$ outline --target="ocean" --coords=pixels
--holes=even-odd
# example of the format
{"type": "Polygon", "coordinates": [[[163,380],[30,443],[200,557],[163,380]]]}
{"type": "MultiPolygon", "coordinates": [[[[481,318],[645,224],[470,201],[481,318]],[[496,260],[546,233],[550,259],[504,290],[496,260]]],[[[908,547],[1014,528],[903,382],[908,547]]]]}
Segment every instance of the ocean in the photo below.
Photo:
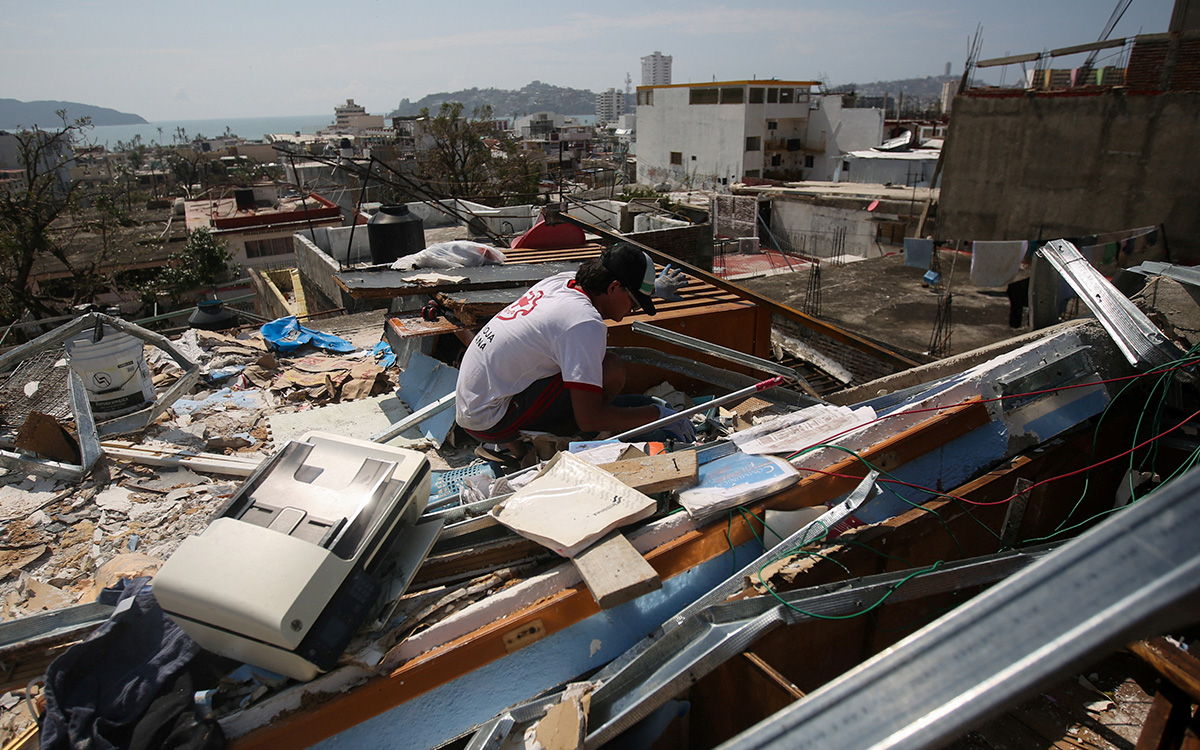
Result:
{"type": "Polygon", "coordinates": [[[138,134],[145,145],[155,142],[170,146],[177,142],[175,138],[178,128],[183,128],[189,140],[196,136],[215,137],[225,134],[227,127],[231,133],[247,140],[261,140],[265,134],[298,132],[312,134],[333,124],[334,118],[332,112],[327,114],[248,118],[223,118],[153,122],[146,124],[98,126],[87,131],[88,140],[110,148],[115,147],[118,141],[128,142],[138,134]]]}
{"type": "MultiPolygon", "coordinates": [[[[129,142],[136,135],[140,135],[143,143],[149,145],[156,142],[169,146],[176,143],[177,128],[183,128],[189,140],[195,136],[216,137],[224,134],[227,127],[232,134],[247,140],[261,140],[265,134],[300,132],[306,134],[312,134],[334,123],[333,113],[326,114],[249,118],[223,118],[152,122],[147,124],[98,126],[87,132],[87,139],[112,150],[119,142],[129,142]]],[[[583,124],[595,125],[596,120],[595,114],[573,115],[583,124]]]]}

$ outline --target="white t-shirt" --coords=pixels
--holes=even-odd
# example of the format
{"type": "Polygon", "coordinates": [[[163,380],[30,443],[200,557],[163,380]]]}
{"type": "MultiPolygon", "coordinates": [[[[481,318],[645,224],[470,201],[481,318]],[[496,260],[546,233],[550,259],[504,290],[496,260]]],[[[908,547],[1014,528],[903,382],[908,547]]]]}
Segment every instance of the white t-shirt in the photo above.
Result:
{"type": "Polygon", "coordinates": [[[511,398],[538,380],[560,373],[566,387],[601,391],[603,383],[602,365],[607,343],[607,325],[587,294],[574,286],[574,272],[564,272],[541,281],[490,320],[474,337],[462,360],[456,388],[456,421],[467,429],[484,431],[498,423],[506,412],[511,398]]]}

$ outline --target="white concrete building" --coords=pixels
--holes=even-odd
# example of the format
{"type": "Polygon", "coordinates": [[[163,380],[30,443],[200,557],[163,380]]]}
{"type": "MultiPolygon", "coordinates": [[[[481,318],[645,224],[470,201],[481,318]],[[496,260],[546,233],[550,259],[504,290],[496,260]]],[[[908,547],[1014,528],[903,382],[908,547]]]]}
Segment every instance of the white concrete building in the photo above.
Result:
{"type": "Polygon", "coordinates": [[[641,58],[642,68],[642,86],[648,86],[671,85],[671,78],[672,56],[664,56],[658,50],[652,54],[641,58]]]}
{"type": "Polygon", "coordinates": [[[333,126],[327,129],[338,133],[355,133],[371,129],[380,129],[385,127],[385,118],[381,115],[371,115],[366,112],[365,108],[355,103],[353,99],[347,99],[345,105],[335,106],[335,122],[333,126]]]}
{"type": "Polygon", "coordinates": [[[610,87],[606,92],[596,94],[596,115],[598,124],[615,122],[625,113],[625,91],[610,87]]]}
{"type": "Polygon", "coordinates": [[[904,186],[911,187],[939,187],[931,184],[941,146],[933,148],[918,148],[902,151],[882,151],[871,149],[853,151],[843,156],[840,168],[835,171],[833,182],[846,182],[904,186]]]}
{"type": "Polygon", "coordinates": [[[883,112],[872,109],[842,109],[842,96],[813,94],[814,81],[752,80],[664,86],[638,87],[637,123],[638,182],[653,185],[665,184],[685,188],[723,190],[748,178],[788,180],[831,179],[844,152],[878,146],[882,139],[883,112]]]}

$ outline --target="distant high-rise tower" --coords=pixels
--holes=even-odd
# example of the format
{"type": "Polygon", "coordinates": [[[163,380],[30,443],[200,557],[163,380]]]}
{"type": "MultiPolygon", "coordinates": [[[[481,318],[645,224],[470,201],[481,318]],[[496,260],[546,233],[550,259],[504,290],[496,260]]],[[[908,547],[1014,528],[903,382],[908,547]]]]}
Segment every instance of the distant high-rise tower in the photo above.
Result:
{"type": "Polygon", "coordinates": [[[664,56],[658,50],[652,54],[641,58],[642,68],[642,86],[669,85],[671,81],[672,56],[664,56]]]}
{"type": "Polygon", "coordinates": [[[949,76],[951,75],[951,62],[947,62],[945,65],[945,71],[944,75],[948,77],[949,76]]]}
{"type": "Polygon", "coordinates": [[[596,114],[598,123],[602,124],[617,121],[624,112],[625,104],[625,92],[614,88],[609,88],[607,92],[596,93],[596,114]]]}

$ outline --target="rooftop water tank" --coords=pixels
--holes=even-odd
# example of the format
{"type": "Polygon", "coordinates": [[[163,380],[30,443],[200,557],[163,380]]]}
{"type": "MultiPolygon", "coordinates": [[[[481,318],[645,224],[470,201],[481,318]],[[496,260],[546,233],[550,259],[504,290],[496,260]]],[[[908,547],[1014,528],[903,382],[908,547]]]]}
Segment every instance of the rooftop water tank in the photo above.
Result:
{"type": "Polygon", "coordinates": [[[418,252],[425,248],[423,225],[421,218],[410,212],[405,205],[381,206],[379,210],[368,222],[368,234],[371,257],[374,264],[389,264],[401,257],[418,252]]]}
{"type": "Polygon", "coordinates": [[[235,327],[240,324],[237,312],[223,307],[223,302],[219,300],[201,300],[197,304],[196,310],[187,318],[189,327],[203,330],[220,331],[235,327]]]}

